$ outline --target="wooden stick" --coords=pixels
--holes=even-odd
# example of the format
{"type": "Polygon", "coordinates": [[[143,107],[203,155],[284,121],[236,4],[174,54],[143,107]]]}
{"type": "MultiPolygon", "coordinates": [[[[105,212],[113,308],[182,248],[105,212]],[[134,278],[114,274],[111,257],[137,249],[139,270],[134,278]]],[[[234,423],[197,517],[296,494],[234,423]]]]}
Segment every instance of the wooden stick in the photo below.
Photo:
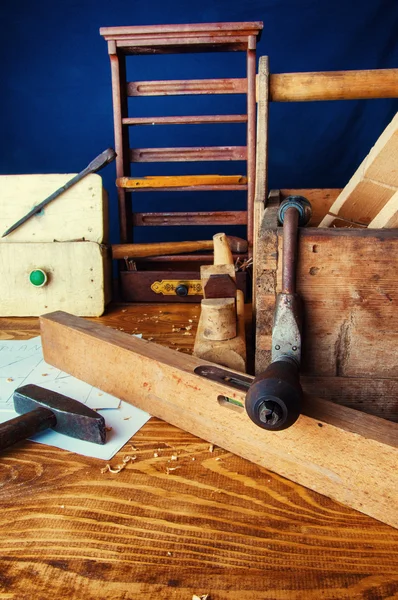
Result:
{"type": "MultiPolygon", "coordinates": [[[[151,256],[157,256],[171,254],[178,254],[186,252],[193,252],[207,250],[213,250],[214,246],[213,240],[202,240],[198,241],[163,242],[111,245],[112,259],[137,258],[151,256]]],[[[233,252],[242,253],[246,252],[248,246],[246,240],[232,236],[228,239],[233,251],[233,252]]]]}
{"type": "Polygon", "coordinates": [[[117,179],[116,182],[117,187],[128,189],[157,188],[187,187],[191,186],[212,185],[243,185],[247,184],[247,178],[240,175],[191,175],[187,176],[147,176],[139,178],[123,177],[117,179]]]}
{"type": "Polygon", "coordinates": [[[271,74],[270,79],[270,100],[276,102],[334,100],[366,99],[381,98],[398,98],[398,69],[361,70],[320,72],[293,73],[271,74]]]}
{"type": "Polygon", "coordinates": [[[177,426],[255,463],[393,526],[398,527],[397,498],[398,482],[397,451],[398,425],[330,402],[306,399],[305,412],[291,428],[278,432],[266,432],[252,424],[244,409],[227,402],[226,397],[243,404],[245,393],[225,383],[210,380],[198,374],[198,367],[216,367],[204,361],[134,337],[119,331],[61,312],[55,312],[40,318],[44,357],[47,362],[94,386],[177,426]]]}

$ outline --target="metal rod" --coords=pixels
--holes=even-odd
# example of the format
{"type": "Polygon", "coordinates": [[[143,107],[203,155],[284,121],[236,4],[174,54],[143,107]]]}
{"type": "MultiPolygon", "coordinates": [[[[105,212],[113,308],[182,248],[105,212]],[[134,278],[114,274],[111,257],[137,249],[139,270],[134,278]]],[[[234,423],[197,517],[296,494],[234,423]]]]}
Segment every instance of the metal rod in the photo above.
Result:
{"type": "Polygon", "coordinates": [[[282,293],[293,294],[296,292],[296,268],[297,246],[298,225],[299,217],[298,210],[294,207],[290,207],[284,212],[283,229],[283,246],[282,269],[282,293]]]}

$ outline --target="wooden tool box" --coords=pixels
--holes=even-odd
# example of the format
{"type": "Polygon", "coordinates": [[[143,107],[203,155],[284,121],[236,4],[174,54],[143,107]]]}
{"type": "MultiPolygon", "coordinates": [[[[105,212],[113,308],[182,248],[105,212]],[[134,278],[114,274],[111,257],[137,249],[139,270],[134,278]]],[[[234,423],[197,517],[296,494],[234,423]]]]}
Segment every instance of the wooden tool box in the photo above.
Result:
{"type": "MultiPolygon", "coordinates": [[[[101,28],[100,32],[107,42],[111,63],[117,178],[119,205],[121,243],[132,242],[134,227],[169,226],[217,225],[222,232],[227,225],[246,225],[249,244],[252,240],[255,167],[256,80],[256,42],[262,30],[262,22],[212,23],[101,28]],[[193,54],[211,52],[246,52],[246,78],[199,79],[194,77],[195,62],[192,58],[192,80],[129,81],[126,72],[126,58],[132,55],[193,54]],[[246,125],[246,145],[201,147],[189,147],[189,142],[183,147],[130,148],[129,131],[133,140],[137,126],[194,125],[208,125],[213,123],[242,124],[246,125]],[[239,94],[245,96],[247,109],[244,114],[186,115],[136,117],[134,113],[134,98],[154,96],[188,96],[187,109],[189,114],[189,96],[208,96],[216,94],[239,94]],[[176,163],[187,162],[208,162],[237,161],[236,175],[188,175],[145,177],[137,178],[131,171],[131,163],[176,163]],[[230,191],[244,191],[246,195],[246,208],[238,211],[188,211],[184,192],[201,192],[230,191]],[[136,212],[134,201],[137,193],[158,194],[164,191],[180,193],[181,212],[136,212]]],[[[120,283],[122,299],[128,301],[190,301],[197,302],[201,300],[199,268],[201,264],[212,263],[213,259],[211,255],[169,256],[137,260],[132,267],[120,261],[120,283]],[[183,290],[185,294],[178,296],[178,290],[183,290]]],[[[239,275],[240,286],[245,287],[245,272],[239,275]]]]}
{"type": "MultiPolygon", "coordinates": [[[[111,297],[111,262],[108,250],[102,245],[107,239],[108,222],[107,193],[103,188],[101,176],[91,173],[71,188],[16,230],[0,240],[0,275],[1,281],[0,316],[36,316],[61,308],[79,316],[100,316],[111,297]]],[[[4,231],[41,201],[67,182],[73,176],[66,174],[7,175],[0,177],[0,231],[4,231]]]]}
{"type": "MultiPolygon", "coordinates": [[[[318,226],[341,191],[337,189],[278,190],[267,193],[267,128],[268,102],[273,99],[273,85],[268,72],[268,59],[262,56],[259,68],[259,96],[255,216],[254,285],[253,289],[256,337],[255,369],[258,374],[269,364],[271,357],[271,337],[275,296],[281,289],[281,266],[282,228],[278,226],[277,211],[280,201],[291,193],[304,196],[312,203],[313,215],[309,227],[300,229],[298,255],[297,290],[304,300],[304,327],[303,331],[302,384],[307,393],[387,419],[398,421],[398,288],[396,273],[398,266],[398,229],[324,228],[318,226]]],[[[309,100],[390,97],[398,96],[398,70],[384,71],[343,73],[342,77],[335,78],[335,74],[311,77],[307,74],[308,86],[288,91],[283,100],[309,100]]]]}

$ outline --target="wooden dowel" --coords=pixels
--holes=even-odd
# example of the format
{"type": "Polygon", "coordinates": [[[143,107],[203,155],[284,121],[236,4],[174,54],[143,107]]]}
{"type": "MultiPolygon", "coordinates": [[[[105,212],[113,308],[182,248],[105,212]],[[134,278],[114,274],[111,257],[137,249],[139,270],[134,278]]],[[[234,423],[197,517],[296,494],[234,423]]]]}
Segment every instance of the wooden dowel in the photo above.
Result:
{"type": "Polygon", "coordinates": [[[339,71],[271,74],[270,78],[270,100],[276,102],[334,100],[393,98],[398,97],[398,68],[393,69],[363,70],[339,71]]]}

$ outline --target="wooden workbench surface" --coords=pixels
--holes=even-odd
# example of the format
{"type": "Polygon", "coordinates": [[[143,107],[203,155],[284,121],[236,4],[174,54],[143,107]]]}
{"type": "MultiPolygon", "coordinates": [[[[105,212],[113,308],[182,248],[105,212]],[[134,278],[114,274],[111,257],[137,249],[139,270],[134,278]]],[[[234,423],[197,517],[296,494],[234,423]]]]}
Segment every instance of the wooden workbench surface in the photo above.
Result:
{"type": "MultiPolygon", "coordinates": [[[[0,600],[43,600],[55,598],[66,600],[191,600],[193,595],[209,595],[208,600],[280,600],[375,599],[398,598],[398,531],[291,482],[218,448],[212,451],[208,443],[156,419],[151,419],[110,462],[116,466],[124,456],[134,453],[138,458],[118,474],[101,473],[104,462],[31,442],[21,444],[3,453],[0,459],[0,600]],[[171,464],[179,469],[166,473],[171,464]],[[179,458],[170,463],[172,454],[179,458]]],[[[111,308],[101,322],[186,352],[192,347],[199,311],[198,305],[159,305],[122,306],[111,308]]],[[[0,319],[0,339],[31,337],[38,334],[38,319],[0,319]]],[[[195,400],[187,394],[187,402],[195,400]]]]}

